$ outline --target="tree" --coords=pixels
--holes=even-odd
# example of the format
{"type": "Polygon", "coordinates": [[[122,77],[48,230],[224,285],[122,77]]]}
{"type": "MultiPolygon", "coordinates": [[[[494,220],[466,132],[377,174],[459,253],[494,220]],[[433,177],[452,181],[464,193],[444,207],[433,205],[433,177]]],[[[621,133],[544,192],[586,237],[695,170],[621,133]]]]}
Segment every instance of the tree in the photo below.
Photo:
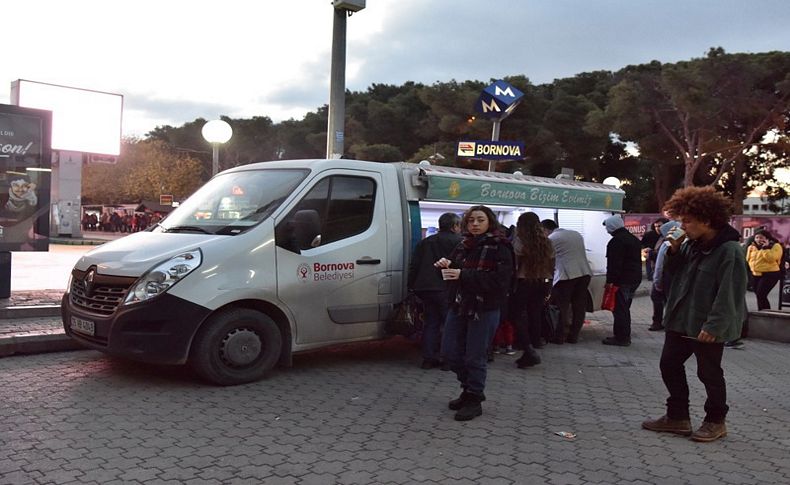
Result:
{"type": "Polygon", "coordinates": [[[354,158],[362,160],[385,162],[395,162],[403,160],[403,156],[400,150],[395,146],[388,144],[373,144],[369,145],[365,144],[355,144],[349,150],[349,154],[354,158]]]}
{"type": "Polygon", "coordinates": [[[204,162],[174,150],[161,140],[144,140],[127,139],[123,141],[117,165],[88,165],[83,173],[83,202],[107,204],[137,202],[147,199],[158,200],[160,194],[172,194],[178,200],[183,200],[196,190],[204,182],[201,178],[204,162]]]}
{"type": "MultiPolygon", "coordinates": [[[[717,184],[726,173],[733,169],[736,161],[745,159],[750,149],[759,144],[765,135],[781,123],[790,107],[790,53],[774,52],[762,54],[725,54],[721,48],[710,49],[706,58],[664,65],[656,61],[646,65],[628,67],[615,75],[621,79],[610,91],[607,108],[590,116],[587,127],[598,132],[608,130],[616,133],[624,140],[636,142],[641,152],[649,158],[662,161],[670,169],[676,162],[683,167],[683,186],[717,184]]],[[[736,172],[733,176],[741,176],[743,172],[736,172]]]]}

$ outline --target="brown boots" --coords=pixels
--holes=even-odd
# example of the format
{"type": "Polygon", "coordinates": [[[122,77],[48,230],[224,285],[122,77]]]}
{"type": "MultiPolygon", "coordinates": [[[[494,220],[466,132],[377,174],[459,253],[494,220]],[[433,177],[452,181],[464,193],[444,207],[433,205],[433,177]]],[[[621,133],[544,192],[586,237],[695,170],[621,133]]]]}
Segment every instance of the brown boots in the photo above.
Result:
{"type": "Polygon", "coordinates": [[[705,421],[691,436],[692,440],[700,442],[709,442],[714,441],[727,435],[726,423],[714,423],[705,421]]]}
{"type": "Polygon", "coordinates": [[[690,420],[677,420],[671,419],[665,415],[657,419],[653,420],[647,420],[642,423],[642,428],[657,432],[666,432],[688,436],[692,435],[692,430],[690,420]]]}
{"type": "Polygon", "coordinates": [[[692,432],[690,420],[674,420],[665,415],[657,419],[644,421],[641,426],[645,429],[657,432],[665,432],[677,434],[685,436],[691,436],[692,440],[700,442],[711,442],[728,435],[725,423],[714,423],[706,421],[702,424],[698,430],[692,432]]]}

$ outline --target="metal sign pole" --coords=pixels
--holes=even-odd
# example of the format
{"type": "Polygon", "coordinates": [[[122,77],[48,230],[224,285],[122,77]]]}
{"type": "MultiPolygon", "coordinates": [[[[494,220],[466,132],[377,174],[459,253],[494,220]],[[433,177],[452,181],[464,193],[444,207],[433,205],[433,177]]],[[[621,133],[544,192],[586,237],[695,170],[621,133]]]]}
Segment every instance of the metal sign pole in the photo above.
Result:
{"type": "Polygon", "coordinates": [[[328,114],[327,145],[326,158],[340,158],[344,152],[344,128],[345,106],[345,78],[346,56],[346,39],[347,11],[342,9],[334,9],[333,34],[330,74],[330,98],[328,114]]]}
{"type": "MultiPolygon", "coordinates": [[[[493,121],[492,134],[492,141],[499,141],[501,121],[502,120],[496,119],[493,121]]],[[[491,172],[495,171],[495,161],[489,159],[488,164],[488,171],[491,172]]]]}

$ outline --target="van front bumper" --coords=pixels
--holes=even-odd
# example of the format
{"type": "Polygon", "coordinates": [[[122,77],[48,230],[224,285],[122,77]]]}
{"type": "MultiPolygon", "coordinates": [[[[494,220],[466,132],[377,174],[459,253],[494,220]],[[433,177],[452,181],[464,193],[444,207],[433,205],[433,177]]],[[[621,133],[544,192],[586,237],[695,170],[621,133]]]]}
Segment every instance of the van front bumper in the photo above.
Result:
{"type": "Polygon", "coordinates": [[[65,293],[62,299],[61,312],[65,331],[68,336],[85,346],[112,355],[155,364],[183,364],[187,361],[192,340],[203,321],[211,313],[209,309],[175,296],[165,293],[150,301],[131,305],[121,305],[110,315],[106,316],[83,311],[70,302],[70,293],[65,293]]]}

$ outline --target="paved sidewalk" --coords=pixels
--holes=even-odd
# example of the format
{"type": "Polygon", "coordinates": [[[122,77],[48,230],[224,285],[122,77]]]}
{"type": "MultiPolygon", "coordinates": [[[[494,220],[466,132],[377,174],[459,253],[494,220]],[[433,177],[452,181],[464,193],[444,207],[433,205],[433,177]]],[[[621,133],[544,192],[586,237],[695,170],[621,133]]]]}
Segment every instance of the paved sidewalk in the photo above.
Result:
{"type": "MultiPolygon", "coordinates": [[[[662,414],[666,393],[657,368],[663,334],[647,331],[651,304],[646,296],[634,301],[633,345],[626,348],[603,346],[599,340],[611,333],[611,313],[593,313],[577,345],[550,345],[539,351],[544,363],[524,371],[514,366],[515,356],[497,356],[490,369],[483,415],[468,423],[456,423],[446,405],[459,391],[450,372],[419,370],[419,348],[400,338],[297,355],[292,368],[275,370],[266,380],[228,388],[203,385],[187,369],[146,365],[109,358],[94,350],[0,358],[0,484],[178,484],[182,483],[351,484],[385,483],[476,484],[629,485],[790,484],[790,373],[790,355],[785,344],[749,340],[742,350],[727,349],[724,362],[729,392],[728,437],[714,443],[700,444],[678,436],[640,430],[641,420],[662,414]],[[575,439],[565,439],[556,432],[575,433],[575,439]]],[[[692,359],[687,363],[694,425],[701,423],[704,395],[692,359]]]]}

